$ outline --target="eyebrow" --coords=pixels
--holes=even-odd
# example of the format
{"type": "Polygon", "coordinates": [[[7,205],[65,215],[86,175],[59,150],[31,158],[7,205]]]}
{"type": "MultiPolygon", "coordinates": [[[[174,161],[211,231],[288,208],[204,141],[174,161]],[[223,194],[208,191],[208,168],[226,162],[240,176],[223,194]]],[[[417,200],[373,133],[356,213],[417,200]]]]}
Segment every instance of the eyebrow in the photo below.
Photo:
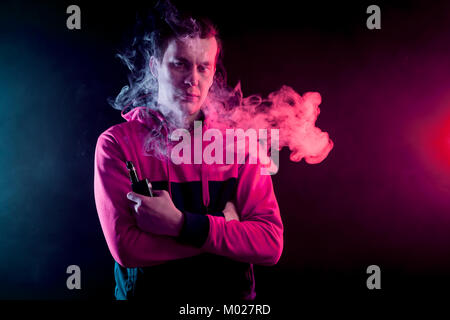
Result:
{"type": "Polygon", "coordinates": [[[175,59],[178,60],[185,62],[189,62],[186,58],[179,56],[175,56],[175,59]]]}
{"type": "MultiPolygon", "coordinates": [[[[175,56],[175,59],[183,62],[187,62],[189,63],[191,62],[187,59],[181,56],[175,56]]],[[[207,61],[200,63],[200,65],[211,66],[212,64],[211,62],[207,61]]]]}

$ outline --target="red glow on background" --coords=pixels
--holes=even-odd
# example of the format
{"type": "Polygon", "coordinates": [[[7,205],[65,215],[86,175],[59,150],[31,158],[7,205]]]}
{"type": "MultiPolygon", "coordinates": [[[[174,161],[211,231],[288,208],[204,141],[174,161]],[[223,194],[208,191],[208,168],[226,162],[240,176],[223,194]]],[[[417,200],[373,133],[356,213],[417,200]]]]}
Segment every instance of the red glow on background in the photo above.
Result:
{"type": "Polygon", "coordinates": [[[421,147],[421,158],[427,163],[437,172],[450,174],[450,112],[441,112],[430,118],[428,120],[424,120],[419,131],[418,141],[421,147]]]}
{"type": "Polygon", "coordinates": [[[430,154],[436,162],[440,163],[449,169],[450,169],[450,114],[447,117],[436,123],[436,126],[433,128],[429,128],[431,129],[430,136],[430,154]]]}

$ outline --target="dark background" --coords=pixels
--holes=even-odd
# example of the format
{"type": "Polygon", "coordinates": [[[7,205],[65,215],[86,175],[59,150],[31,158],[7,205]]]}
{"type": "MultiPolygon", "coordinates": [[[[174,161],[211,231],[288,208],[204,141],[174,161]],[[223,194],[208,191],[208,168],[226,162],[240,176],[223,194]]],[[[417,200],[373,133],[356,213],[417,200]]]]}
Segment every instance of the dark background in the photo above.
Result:
{"type": "MultiPolygon", "coordinates": [[[[414,294],[421,295],[445,291],[450,284],[450,81],[450,3],[423,1],[376,1],[381,9],[381,30],[368,30],[366,9],[373,1],[327,3],[323,2],[279,1],[267,4],[240,1],[198,2],[188,4],[210,17],[218,26],[224,42],[226,66],[231,86],[241,81],[244,95],[259,93],[265,95],[287,84],[299,92],[316,91],[322,95],[321,111],[316,126],[329,133],[335,147],[321,164],[292,163],[285,148],[280,155],[280,168],[273,180],[285,228],[284,251],[278,265],[270,267],[256,266],[256,291],[265,302],[323,294],[361,296],[414,294]],[[368,291],[366,269],[371,263],[381,267],[381,292],[368,291]]],[[[126,69],[114,55],[128,43],[137,11],[150,6],[129,1],[120,3],[77,1],[34,2],[30,1],[3,1],[0,8],[0,106],[2,114],[0,121],[0,272],[1,276],[0,299],[113,299],[113,260],[107,248],[97,216],[93,194],[93,157],[97,136],[109,127],[121,121],[120,112],[108,105],[106,98],[115,96],[127,82],[126,69]],[[70,291],[66,287],[66,267],[73,264],[81,267],[82,289],[70,291]],[[68,30],[66,8],[73,3],[81,7],[81,30],[68,30]]]]}

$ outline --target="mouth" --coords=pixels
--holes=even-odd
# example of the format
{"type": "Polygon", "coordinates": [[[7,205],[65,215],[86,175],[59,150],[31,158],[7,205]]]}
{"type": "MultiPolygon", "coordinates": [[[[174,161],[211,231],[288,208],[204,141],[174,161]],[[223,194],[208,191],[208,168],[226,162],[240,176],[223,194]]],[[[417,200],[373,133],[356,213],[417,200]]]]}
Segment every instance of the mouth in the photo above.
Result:
{"type": "Polygon", "coordinates": [[[200,95],[187,93],[185,93],[181,95],[181,99],[185,101],[189,101],[192,102],[197,101],[200,97],[200,95]]]}

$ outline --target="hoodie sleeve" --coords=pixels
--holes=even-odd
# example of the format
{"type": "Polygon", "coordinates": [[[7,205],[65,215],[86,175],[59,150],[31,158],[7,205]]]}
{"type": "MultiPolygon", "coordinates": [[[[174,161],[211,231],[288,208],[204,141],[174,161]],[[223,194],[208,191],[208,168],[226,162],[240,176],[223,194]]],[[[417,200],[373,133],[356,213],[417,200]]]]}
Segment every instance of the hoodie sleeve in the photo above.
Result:
{"type": "Polygon", "coordinates": [[[229,257],[234,260],[262,265],[275,265],[279,260],[283,247],[283,226],[278,205],[273,188],[272,180],[270,175],[261,175],[261,164],[250,164],[246,163],[239,168],[236,198],[236,208],[241,221],[233,220],[226,222],[224,218],[219,216],[207,215],[209,222],[209,232],[201,248],[208,252],[229,257]]]}
{"type": "Polygon", "coordinates": [[[131,189],[123,153],[119,145],[112,135],[106,132],[98,138],[95,154],[94,175],[94,191],[96,206],[103,232],[109,249],[115,261],[124,267],[142,267],[160,264],[172,260],[193,256],[201,253],[199,249],[194,247],[177,242],[174,238],[146,233],[138,228],[126,195],[131,189]]]}

